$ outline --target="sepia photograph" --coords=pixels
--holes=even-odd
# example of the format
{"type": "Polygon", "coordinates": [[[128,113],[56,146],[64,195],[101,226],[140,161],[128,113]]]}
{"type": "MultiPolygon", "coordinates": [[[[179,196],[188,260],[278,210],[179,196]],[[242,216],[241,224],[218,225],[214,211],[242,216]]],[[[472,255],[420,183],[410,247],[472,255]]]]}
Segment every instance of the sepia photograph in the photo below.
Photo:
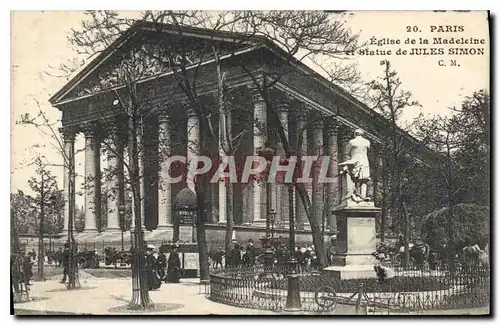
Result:
{"type": "Polygon", "coordinates": [[[152,10],[132,11],[92,10],[88,11],[10,11],[10,279],[11,315],[100,315],[143,316],[155,315],[366,316],[491,315],[491,205],[490,11],[224,10],[152,10]]]}

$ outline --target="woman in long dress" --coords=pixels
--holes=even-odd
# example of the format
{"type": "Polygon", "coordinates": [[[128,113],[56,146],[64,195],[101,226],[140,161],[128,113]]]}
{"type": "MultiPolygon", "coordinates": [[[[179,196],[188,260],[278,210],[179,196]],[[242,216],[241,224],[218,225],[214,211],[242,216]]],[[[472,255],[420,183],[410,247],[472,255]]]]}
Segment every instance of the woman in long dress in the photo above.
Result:
{"type": "Polygon", "coordinates": [[[170,253],[167,264],[167,281],[173,283],[178,283],[181,275],[180,272],[180,267],[181,267],[179,255],[177,251],[178,250],[178,246],[173,246],[173,251],[170,253]]]}
{"type": "Polygon", "coordinates": [[[158,277],[156,273],[156,260],[151,249],[146,250],[146,265],[147,275],[149,290],[154,290],[158,289],[161,285],[161,282],[158,277]]]}

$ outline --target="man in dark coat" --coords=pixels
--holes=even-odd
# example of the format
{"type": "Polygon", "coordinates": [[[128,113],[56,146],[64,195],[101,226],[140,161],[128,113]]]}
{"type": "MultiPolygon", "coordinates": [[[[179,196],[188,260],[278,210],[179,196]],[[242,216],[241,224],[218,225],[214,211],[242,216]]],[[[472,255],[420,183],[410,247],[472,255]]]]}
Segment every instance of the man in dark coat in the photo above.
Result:
{"type": "Polygon", "coordinates": [[[252,239],[249,239],[248,244],[246,250],[248,257],[248,261],[249,265],[255,265],[255,260],[257,255],[255,246],[252,239]]]}
{"type": "Polygon", "coordinates": [[[63,253],[61,248],[60,248],[54,253],[56,263],[56,267],[60,267],[62,263],[63,259],[63,253]]]}
{"type": "Polygon", "coordinates": [[[231,252],[231,266],[234,267],[239,267],[241,264],[241,251],[240,246],[237,242],[236,244],[235,242],[234,247],[231,252]]]}
{"type": "Polygon", "coordinates": [[[31,254],[30,252],[33,261],[36,261],[36,257],[37,255],[34,249],[33,248],[31,254]]]}
{"type": "Polygon", "coordinates": [[[71,251],[70,253],[69,245],[70,244],[66,243],[64,245],[64,250],[62,253],[63,274],[63,279],[59,282],[61,283],[65,283],[66,281],[66,279],[69,273],[69,262],[71,251]]]}
{"type": "Polygon", "coordinates": [[[23,269],[24,281],[26,285],[31,285],[29,282],[33,275],[32,269],[33,263],[29,254],[29,252],[26,256],[26,254],[23,254],[23,269]]]}
{"type": "Polygon", "coordinates": [[[215,266],[216,270],[220,266],[221,269],[223,266],[222,262],[225,254],[223,249],[221,248],[223,247],[219,247],[219,248],[215,254],[214,258],[215,266]]]}
{"type": "Polygon", "coordinates": [[[178,251],[178,245],[173,245],[172,248],[173,249],[168,259],[167,268],[167,279],[166,281],[174,283],[178,283],[180,278],[180,271],[181,265],[179,255],[177,251],[178,251]]]}

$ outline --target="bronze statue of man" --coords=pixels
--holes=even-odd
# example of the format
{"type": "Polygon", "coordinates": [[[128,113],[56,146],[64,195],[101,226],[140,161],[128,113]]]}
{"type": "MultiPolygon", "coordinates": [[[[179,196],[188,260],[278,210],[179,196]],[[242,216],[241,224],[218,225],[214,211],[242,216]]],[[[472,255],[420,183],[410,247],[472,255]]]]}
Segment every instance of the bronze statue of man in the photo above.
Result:
{"type": "Polygon", "coordinates": [[[354,138],[350,140],[346,151],[348,156],[346,161],[342,162],[339,166],[343,167],[343,172],[347,172],[350,176],[355,185],[354,193],[351,193],[353,201],[368,201],[371,199],[367,197],[367,185],[370,179],[370,169],[368,157],[368,151],[370,148],[370,141],[363,137],[364,131],[360,129],[356,129],[354,132],[354,138]]]}

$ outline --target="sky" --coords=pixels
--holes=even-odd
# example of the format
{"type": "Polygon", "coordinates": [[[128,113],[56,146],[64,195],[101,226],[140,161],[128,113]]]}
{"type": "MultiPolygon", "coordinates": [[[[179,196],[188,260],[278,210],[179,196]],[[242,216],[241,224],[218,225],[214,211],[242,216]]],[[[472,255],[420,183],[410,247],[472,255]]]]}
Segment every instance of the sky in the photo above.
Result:
{"type": "MultiPolygon", "coordinates": [[[[412,92],[414,99],[419,101],[422,107],[405,112],[403,119],[410,121],[420,113],[429,114],[449,114],[448,107],[460,105],[464,97],[489,86],[489,45],[487,17],[485,12],[458,13],[406,12],[383,12],[363,11],[345,15],[346,23],[353,33],[360,33],[360,40],[369,42],[373,36],[380,40],[387,38],[400,40],[404,44],[381,47],[369,46],[373,50],[379,49],[392,50],[393,55],[354,55],[353,58],[357,63],[363,79],[369,81],[381,75],[383,69],[379,62],[387,59],[398,73],[404,89],[412,92]],[[486,39],[486,55],[451,56],[449,55],[407,56],[393,54],[398,48],[423,47],[437,47],[430,45],[407,45],[403,42],[409,37],[414,38],[450,37],[481,38],[486,39]],[[462,26],[463,32],[438,32],[439,25],[462,26]],[[415,25],[419,31],[407,31],[407,25],[412,29],[415,25]],[[452,59],[457,61],[457,66],[451,66],[452,59]],[[431,26],[435,26],[436,31],[431,33],[431,26]],[[439,66],[439,60],[443,60],[444,66],[439,66]]],[[[53,122],[60,118],[60,112],[48,103],[48,99],[66,83],[67,79],[50,76],[47,72],[56,72],[50,67],[57,67],[61,63],[76,56],[75,51],[68,45],[67,38],[72,28],[77,28],[84,17],[83,12],[73,11],[56,11],[32,12],[25,11],[11,13],[11,191],[15,192],[18,188],[30,194],[27,180],[34,175],[34,168],[28,164],[38,155],[43,154],[56,163],[61,163],[57,151],[50,145],[49,140],[29,127],[15,124],[22,114],[27,113],[36,114],[39,104],[53,122]],[[32,147],[40,143],[38,148],[32,147]]],[[[77,174],[83,175],[83,153],[78,153],[76,157],[77,167],[77,174]]],[[[54,167],[52,171],[58,178],[62,188],[62,167],[54,167]]],[[[76,150],[83,148],[83,137],[80,135],[76,142],[76,150]]],[[[83,204],[83,197],[77,197],[77,204],[83,204]]],[[[126,12],[133,17],[137,13],[126,12]]],[[[449,46],[442,46],[446,52],[449,46]]]]}

